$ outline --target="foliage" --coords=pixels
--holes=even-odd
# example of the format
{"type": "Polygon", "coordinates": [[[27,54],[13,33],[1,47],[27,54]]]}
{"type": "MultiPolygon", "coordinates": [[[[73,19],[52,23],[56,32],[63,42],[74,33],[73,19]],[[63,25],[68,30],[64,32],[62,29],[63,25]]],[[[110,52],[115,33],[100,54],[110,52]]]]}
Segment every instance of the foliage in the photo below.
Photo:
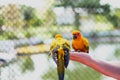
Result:
{"type": "Polygon", "coordinates": [[[22,32],[23,39],[24,38],[29,38],[36,35],[37,34],[39,34],[37,33],[39,32],[35,33],[31,30],[34,28],[30,29],[30,28],[25,30],[23,29],[22,29],[18,31],[13,31],[15,32],[11,31],[8,31],[8,30],[1,33],[0,38],[0,40],[3,40],[12,39],[10,40],[14,39],[18,39],[22,37],[19,37],[19,33],[22,32]]]}
{"type": "Polygon", "coordinates": [[[0,14],[0,29],[3,24],[4,24],[4,20],[0,14]]]}
{"type": "Polygon", "coordinates": [[[110,5],[108,4],[104,4],[106,5],[101,5],[98,11],[98,13],[104,15],[105,16],[110,14],[111,10],[110,9],[110,5]]]}
{"type": "Polygon", "coordinates": [[[26,38],[30,38],[30,37],[34,36],[33,32],[31,31],[26,31],[25,30],[24,35],[26,38]]]}
{"type": "Polygon", "coordinates": [[[120,59],[120,49],[119,48],[115,50],[115,57],[119,59],[120,59]]]}
{"type": "Polygon", "coordinates": [[[23,5],[21,6],[21,10],[25,23],[24,27],[25,25],[25,27],[34,26],[39,26],[43,23],[41,21],[36,14],[37,13],[35,9],[31,7],[23,5]]]}
{"type": "Polygon", "coordinates": [[[21,68],[23,73],[25,73],[27,71],[33,71],[34,69],[34,64],[31,58],[29,57],[31,56],[26,56],[28,57],[25,57],[23,62],[21,66],[23,68],[21,68]]]}
{"type": "Polygon", "coordinates": [[[9,31],[4,31],[1,36],[0,39],[3,39],[1,40],[6,39],[18,39],[17,35],[13,32],[9,31]]]}
{"type": "Polygon", "coordinates": [[[100,0],[88,0],[90,1],[86,0],[82,0],[80,1],[78,6],[81,7],[86,8],[90,9],[89,8],[93,9],[94,8],[99,8],[100,6],[100,0]]]}
{"type": "Polygon", "coordinates": [[[60,0],[62,6],[68,7],[67,6],[77,7],[90,8],[96,8],[100,6],[100,0],[88,0],[90,1],[86,0],[73,0],[75,1],[71,0],[67,1],[69,0],[60,0]]]}
{"type": "Polygon", "coordinates": [[[66,8],[69,7],[71,7],[75,15],[75,22],[74,20],[75,29],[79,29],[80,24],[79,19],[80,21],[80,15],[79,11],[75,10],[78,8],[80,8],[87,12],[89,14],[95,14],[93,15],[98,14],[109,14],[110,10],[110,6],[108,4],[102,5],[100,4],[100,0],[57,0],[61,3],[59,3],[55,6],[62,6],[66,8]]]}
{"type": "Polygon", "coordinates": [[[46,11],[42,20],[44,26],[49,26],[56,25],[56,19],[55,21],[56,17],[55,19],[55,14],[52,9],[51,7],[50,9],[49,9],[46,11]],[[46,23],[47,23],[47,24],[46,25],[46,23]]]}
{"type": "Polygon", "coordinates": [[[120,18],[120,8],[116,8],[113,13],[115,15],[119,18],[120,18]]]}
{"type": "Polygon", "coordinates": [[[112,14],[112,11],[110,15],[109,13],[106,17],[114,26],[116,28],[120,28],[120,21],[119,23],[120,19],[120,9],[115,9],[112,14]]]}
{"type": "Polygon", "coordinates": [[[21,13],[19,7],[18,7],[14,4],[10,4],[7,6],[3,7],[3,9],[2,14],[5,20],[5,24],[8,30],[14,29],[12,30],[17,29],[18,29],[22,26],[21,21],[22,20],[21,17],[21,13]]]}
{"type": "Polygon", "coordinates": [[[10,25],[5,27],[9,28],[9,30],[7,29],[1,33],[3,34],[0,35],[0,39],[17,39],[19,38],[19,34],[16,32],[22,32],[23,30],[23,36],[27,38],[34,36],[41,36],[41,34],[45,35],[46,36],[54,37],[55,34],[59,32],[58,31],[61,33],[65,33],[63,32],[69,31],[69,32],[74,29],[79,29],[80,23],[79,21],[81,17],[78,11],[76,11],[76,8],[81,8],[89,12],[87,13],[92,13],[95,18],[96,16],[96,21],[105,22],[111,21],[110,22],[115,26],[113,27],[119,28],[120,24],[119,22],[120,20],[120,15],[119,17],[120,11],[119,9],[114,10],[111,14],[110,6],[108,4],[102,5],[101,6],[99,0],[88,0],[90,1],[84,0],[60,0],[59,6],[64,6],[66,8],[70,6],[75,14],[75,23],[74,21],[75,26],[68,27],[70,26],[63,27],[59,26],[55,26],[56,24],[55,15],[51,7],[45,12],[42,18],[39,18],[38,13],[36,9],[28,6],[23,5],[19,6],[19,7],[14,4],[11,4],[7,6],[3,7],[3,11],[2,16],[5,18],[0,17],[0,26],[4,24],[8,24],[10,25]],[[19,18],[25,23],[24,26],[26,28],[23,28],[19,30],[19,26],[23,27],[23,22],[22,24],[20,20],[19,22],[19,18]],[[15,30],[12,30],[11,32],[11,28],[15,28],[15,30]],[[65,28],[67,27],[67,30],[65,28]],[[72,29],[70,29],[71,27],[72,27],[72,29]],[[10,8],[12,7],[13,9],[10,8]],[[14,21],[15,19],[15,23],[14,21]],[[54,24],[54,28],[53,26],[54,24]],[[69,30],[68,28],[69,27],[69,30]],[[18,31],[15,31],[16,30],[18,31]],[[44,32],[46,33],[43,33],[44,32]]]}
{"type": "Polygon", "coordinates": [[[120,28],[120,22],[119,24],[120,18],[120,9],[117,8],[111,11],[110,9],[110,5],[106,4],[105,5],[101,5],[99,9],[98,10],[97,15],[97,19],[100,19],[98,20],[99,22],[101,17],[101,21],[105,22],[103,21],[108,22],[109,22],[116,28],[120,28]],[[98,18],[98,16],[99,16],[99,17],[98,18]]]}
{"type": "Polygon", "coordinates": [[[42,23],[42,22],[38,17],[36,10],[34,8],[30,7],[24,5],[20,6],[19,7],[14,4],[10,4],[7,6],[2,7],[3,9],[3,11],[1,15],[0,16],[0,26],[5,25],[5,29],[4,32],[1,28],[0,30],[2,35],[0,35],[0,39],[4,40],[5,39],[18,39],[19,37],[19,32],[23,31],[23,33],[21,33],[25,36],[24,37],[30,38],[28,37],[35,36],[35,34],[33,33],[35,32],[36,34],[36,32],[32,30],[33,28],[31,29],[29,28],[34,27],[39,27],[42,23]],[[25,26],[25,28],[20,28],[24,26],[25,26]],[[21,23],[22,22],[24,23],[21,23]],[[25,29],[27,30],[24,30],[25,29]]]}
{"type": "Polygon", "coordinates": [[[101,22],[108,22],[107,18],[103,15],[99,14],[98,13],[95,17],[96,21],[101,22]]]}
{"type": "Polygon", "coordinates": [[[4,25],[4,20],[2,16],[0,14],[0,34],[4,33],[3,32],[2,26],[4,25]]]}

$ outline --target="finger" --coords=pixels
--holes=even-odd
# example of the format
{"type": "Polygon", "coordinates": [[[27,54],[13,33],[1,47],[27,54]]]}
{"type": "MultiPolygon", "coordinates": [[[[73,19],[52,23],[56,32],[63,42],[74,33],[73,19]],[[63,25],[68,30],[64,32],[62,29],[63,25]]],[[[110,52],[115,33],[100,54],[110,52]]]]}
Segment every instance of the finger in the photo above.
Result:
{"type": "Polygon", "coordinates": [[[79,61],[80,57],[79,53],[77,52],[72,53],[70,55],[70,59],[74,61],[79,61]]]}
{"type": "Polygon", "coordinates": [[[86,54],[83,52],[70,52],[70,60],[71,60],[83,63],[92,59],[90,57],[89,54],[86,54]]]}

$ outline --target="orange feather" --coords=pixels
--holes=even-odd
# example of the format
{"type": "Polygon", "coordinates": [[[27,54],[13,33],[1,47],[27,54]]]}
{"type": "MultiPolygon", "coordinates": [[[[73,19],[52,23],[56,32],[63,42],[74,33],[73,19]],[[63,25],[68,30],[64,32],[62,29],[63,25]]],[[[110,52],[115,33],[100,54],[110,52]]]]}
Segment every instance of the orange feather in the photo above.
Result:
{"type": "Polygon", "coordinates": [[[89,53],[89,43],[87,38],[83,37],[81,33],[78,31],[76,30],[72,32],[73,37],[72,42],[72,46],[75,51],[77,51],[89,53]]]}

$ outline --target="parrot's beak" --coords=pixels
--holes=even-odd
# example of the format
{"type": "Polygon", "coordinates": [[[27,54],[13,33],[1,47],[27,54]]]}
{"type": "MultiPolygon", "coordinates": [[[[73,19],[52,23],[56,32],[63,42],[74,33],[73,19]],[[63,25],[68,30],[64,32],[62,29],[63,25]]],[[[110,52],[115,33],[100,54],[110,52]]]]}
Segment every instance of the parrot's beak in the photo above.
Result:
{"type": "Polygon", "coordinates": [[[77,39],[77,35],[73,35],[73,39],[77,39]]]}

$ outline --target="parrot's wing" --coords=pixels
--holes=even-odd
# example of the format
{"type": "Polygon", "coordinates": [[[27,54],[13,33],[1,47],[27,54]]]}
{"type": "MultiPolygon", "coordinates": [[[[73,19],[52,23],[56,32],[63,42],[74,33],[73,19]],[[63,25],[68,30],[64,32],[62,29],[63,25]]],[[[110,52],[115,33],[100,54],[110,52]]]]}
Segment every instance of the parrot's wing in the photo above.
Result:
{"type": "Polygon", "coordinates": [[[65,60],[64,64],[66,68],[67,68],[67,67],[69,63],[70,53],[69,54],[70,49],[70,45],[65,43],[63,46],[64,52],[65,52],[64,59],[65,60]]]}
{"type": "Polygon", "coordinates": [[[89,46],[84,45],[85,48],[87,53],[89,53],[89,46]]]}
{"type": "Polygon", "coordinates": [[[61,46],[56,46],[52,51],[52,57],[56,64],[57,64],[58,54],[57,56],[58,50],[60,47],[61,46]]]}
{"type": "Polygon", "coordinates": [[[89,43],[87,39],[86,38],[82,39],[84,40],[84,46],[87,51],[88,54],[89,52],[89,43]]]}
{"type": "Polygon", "coordinates": [[[50,48],[50,54],[54,54],[57,50],[59,47],[57,44],[57,41],[55,40],[51,43],[50,48]]]}
{"type": "Polygon", "coordinates": [[[68,63],[69,65],[69,60],[70,56],[69,52],[65,52],[65,56],[64,57],[65,61],[64,64],[67,69],[68,63]]]}

